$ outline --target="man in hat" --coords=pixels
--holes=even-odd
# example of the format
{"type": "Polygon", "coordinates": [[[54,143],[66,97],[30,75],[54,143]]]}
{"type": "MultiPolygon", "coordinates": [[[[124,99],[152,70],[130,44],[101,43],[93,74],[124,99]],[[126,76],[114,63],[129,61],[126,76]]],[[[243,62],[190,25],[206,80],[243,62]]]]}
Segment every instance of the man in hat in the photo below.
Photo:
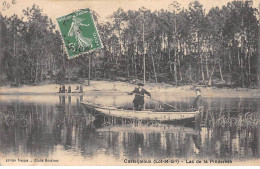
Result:
{"type": "Polygon", "coordinates": [[[203,102],[203,100],[201,94],[201,90],[200,89],[196,89],[196,94],[197,96],[194,102],[193,107],[195,108],[199,108],[197,107],[202,106],[203,102]]]}
{"type": "Polygon", "coordinates": [[[133,101],[134,105],[134,109],[138,111],[141,111],[143,109],[144,105],[144,94],[149,95],[147,96],[151,97],[151,94],[143,88],[144,84],[140,83],[138,83],[138,87],[135,88],[134,91],[130,92],[129,94],[131,95],[135,93],[135,97],[133,101]]]}

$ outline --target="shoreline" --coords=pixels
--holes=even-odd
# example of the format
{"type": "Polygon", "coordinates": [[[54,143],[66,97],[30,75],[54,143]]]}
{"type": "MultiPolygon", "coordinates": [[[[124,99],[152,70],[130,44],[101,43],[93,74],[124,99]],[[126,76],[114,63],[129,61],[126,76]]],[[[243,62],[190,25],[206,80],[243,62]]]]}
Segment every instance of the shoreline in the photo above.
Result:
{"type": "MultiPolygon", "coordinates": [[[[52,93],[48,92],[44,93],[30,93],[26,92],[10,93],[0,93],[0,97],[3,96],[39,96],[41,95],[46,96],[50,95],[51,96],[78,96],[97,95],[101,95],[105,96],[108,95],[113,96],[117,96],[126,95],[126,93],[124,92],[103,91],[89,91],[91,92],[75,93],[52,93]]],[[[259,98],[260,100],[260,96],[257,94],[253,95],[246,93],[242,93],[224,94],[216,94],[212,93],[208,94],[202,93],[203,98],[259,98]]],[[[155,96],[161,95],[166,96],[171,96],[183,98],[186,97],[196,97],[196,95],[194,93],[190,92],[183,93],[169,92],[163,92],[157,93],[153,92],[152,95],[155,96]]]]}
{"type": "MultiPolygon", "coordinates": [[[[30,86],[12,87],[6,86],[0,87],[0,95],[68,95],[72,96],[101,94],[104,95],[123,95],[129,92],[133,91],[136,85],[129,83],[117,81],[92,81],[90,86],[83,85],[84,93],[80,93],[75,89],[82,84],[67,84],[65,85],[67,90],[69,85],[70,85],[72,89],[72,93],[58,93],[60,85],[58,84],[48,84],[36,86],[30,86]]],[[[225,88],[221,88],[207,87],[209,88],[201,87],[196,87],[201,89],[202,96],[208,98],[260,98],[260,89],[251,89],[237,88],[233,89],[225,88]]],[[[190,85],[176,87],[171,85],[162,83],[157,85],[154,83],[148,83],[143,87],[154,96],[163,95],[169,95],[172,97],[195,97],[194,86],[190,85]]]]}

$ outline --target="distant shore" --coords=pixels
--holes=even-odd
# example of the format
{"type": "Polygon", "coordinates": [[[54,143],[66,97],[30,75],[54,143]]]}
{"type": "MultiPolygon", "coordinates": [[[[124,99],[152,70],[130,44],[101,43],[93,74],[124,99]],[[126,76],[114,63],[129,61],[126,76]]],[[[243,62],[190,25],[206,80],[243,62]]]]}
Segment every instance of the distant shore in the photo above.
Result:
{"type": "MultiPolygon", "coordinates": [[[[80,84],[66,84],[65,86],[67,90],[70,85],[72,93],[58,93],[60,85],[58,84],[47,84],[35,86],[29,86],[25,85],[20,87],[16,87],[4,86],[0,87],[0,95],[71,95],[94,94],[100,94],[119,95],[124,94],[131,91],[135,88],[135,85],[130,83],[118,81],[91,81],[90,86],[80,84]],[[81,85],[83,86],[83,93],[78,93],[80,91],[76,89],[81,85]]],[[[260,89],[234,88],[236,89],[224,88],[218,88],[210,87],[206,88],[204,87],[198,86],[195,88],[200,88],[203,96],[206,97],[213,98],[217,97],[222,98],[230,97],[253,98],[260,98],[260,89]]],[[[143,87],[147,90],[153,95],[160,95],[158,94],[170,95],[174,97],[191,97],[195,96],[194,86],[189,85],[176,87],[168,84],[161,83],[157,84],[153,83],[148,83],[143,87]]],[[[87,82],[83,83],[87,85],[87,82]]]]}

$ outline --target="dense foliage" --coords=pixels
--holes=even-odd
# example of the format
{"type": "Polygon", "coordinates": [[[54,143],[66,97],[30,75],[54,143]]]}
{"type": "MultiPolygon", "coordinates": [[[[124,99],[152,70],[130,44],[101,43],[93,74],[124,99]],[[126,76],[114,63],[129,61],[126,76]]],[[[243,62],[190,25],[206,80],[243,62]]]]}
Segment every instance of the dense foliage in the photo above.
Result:
{"type": "Polygon", "coordinates": [[[180,9],[178,2],[171,3],[168,10],[153,11],[143,8],[136,11],[119,9],[110,16],[105,23],[101,21],[98,15],[93,11],[99,33],[104,46],[102,50],[73,59],[68,60],[62,47],[61,37],[50,19],[42,13],[39,7],[34,5],[31,9],[24,10],[24,18],[19,18],[15,15],[9,18],[0,16],[0,24],[1,43],[0,48],[1,70],[1,83],[8,82],[16,85],[23,84],[31,84],[44,81],[46,79],[51,79],[57,82],[66,80],[75,81],[80,78],[88,78],[88,57],[92,57],[92,77],[106,79],[143,80],[144,62],[145,57],[145,69],[146,81],[155,82],[164,82],[175,85],[192,84],[202,84],[206,86],[222,85],[248,87],[256,85],[259,81],[259,77],[257,73],[258,63],[258,55],[257,51],[259,32],[259,17],[258,10],[252,7],[252,1],[234,1],[221,8],[216,7],[211,9],[206,13],[204,8],[197,0],[189,4],[188,9],[180,9]]]}

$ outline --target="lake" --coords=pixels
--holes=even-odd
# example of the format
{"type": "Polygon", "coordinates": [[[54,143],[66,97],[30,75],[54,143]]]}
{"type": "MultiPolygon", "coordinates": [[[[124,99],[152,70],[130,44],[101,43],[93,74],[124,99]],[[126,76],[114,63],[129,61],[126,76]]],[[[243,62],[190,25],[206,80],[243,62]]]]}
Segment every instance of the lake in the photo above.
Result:
{"type": "MultiPolygon", "coordinates": [[[[63,162],[75,161],[88,162],[100,159],[104,162],[115,161],[122,164],[134,162],[133,159],[153,160],[152,163],[162,160],[172,160],[171,163],[176,163],[175,159],[212,159],[216,160],[223,159],[235,161],[254,160],[260,158],[260,122],[258,122],[260,111],[260,98],[204,98],[204,112],[194,124],[186,126],[171,124],[162,124],[150,125],[144,124],[138,125],[130,124],[120,125],[122,124],[108,125],[95,123],[95,118],[88,113],[81,105],[81,101],[90,101],[102,104],[120,106],[126,108],[131,108],[133,96],[121,95],[114,96],[101,94],[94,95],[76,95],[72,96],[64,95],[1,95],[0,100],[0,155],[6,158],[21,157],[31,159],[35,162],[46,158],[63,162]]],[[[186,109],[191,107],[195,97],[183,98],[178,98],[177,96],[166,95],[152,97],[181,109],[186,109]]],[[[161,107],[167,109],[167,105],[164,105],[152,100],[146,99],[146,103],[145,108],[150,109],[161,107]]]]}

